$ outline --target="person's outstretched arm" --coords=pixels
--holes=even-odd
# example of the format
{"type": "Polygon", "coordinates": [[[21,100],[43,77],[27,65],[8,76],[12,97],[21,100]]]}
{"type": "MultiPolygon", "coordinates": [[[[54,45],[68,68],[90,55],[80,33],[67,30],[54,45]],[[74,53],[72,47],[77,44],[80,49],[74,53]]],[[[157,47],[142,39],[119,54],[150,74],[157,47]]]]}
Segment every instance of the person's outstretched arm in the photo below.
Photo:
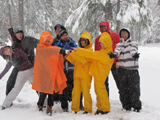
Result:
{"type": "Polygon", "coordinates": [[[9,61],[6,65],[4,69],[0,74],[0,79],[2,79],[4,75],[8,72],[12,65],[12,62],[9,61]]]}

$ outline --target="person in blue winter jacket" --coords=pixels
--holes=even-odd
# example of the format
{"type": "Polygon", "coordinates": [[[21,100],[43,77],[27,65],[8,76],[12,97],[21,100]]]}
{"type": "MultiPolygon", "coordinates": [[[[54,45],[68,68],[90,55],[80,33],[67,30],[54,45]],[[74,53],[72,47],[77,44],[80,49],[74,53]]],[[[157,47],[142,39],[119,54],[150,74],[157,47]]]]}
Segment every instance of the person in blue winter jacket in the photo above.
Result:
{"type": "MultiPolygon", "coordinates": [[[[68,102],[66,101],[70,101],[72,100],[71,97],[73,86],[73,79],[74,65],[69,62],[69,61],[65,59],[64,64],[64,72],[67,78],[67,88],[63,90],[63,94],[58,96],[60,97],[59,98],[61,103],[61,107],[64,111],[65,112],[69,111],[68,110],[68,102]]],[[[63,29],[64,30],[61,30],[59,34],[60,38],[60,39],[56,44],[55,42],[54,46],[62,47],[61,48],[69,50],[72,48],[70,47],[76,48],[78,47],[75,41],[73,41],[70,37],[69,39],[68,33],[67,31],[63,29]]]]}

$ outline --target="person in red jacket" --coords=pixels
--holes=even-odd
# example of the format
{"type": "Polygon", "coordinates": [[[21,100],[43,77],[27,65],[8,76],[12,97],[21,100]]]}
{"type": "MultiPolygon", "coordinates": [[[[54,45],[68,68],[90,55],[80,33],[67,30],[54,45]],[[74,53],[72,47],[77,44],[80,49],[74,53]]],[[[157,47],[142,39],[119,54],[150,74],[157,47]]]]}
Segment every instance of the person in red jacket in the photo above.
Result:
{"type": "MultiPolygon", "coordinates": [[[[109,34],[110,34],[112,41],[112,46],[113,52],[114,52],[116,44],[120,42],[120,39],[118,33],[112,32],[110,32],[110,28],[109,23],[108,21],[103,21],[99,24],[100,30],[101,33],[106,32],[109,34]]],[[[119,88],[118,85],[119,87],[118,83],[119,84],[117,79],[118,79],[116,72],[116,60],[119,58],[115,58],[114,61],[113,65],[112,66],[111,70],[113,77],[115,80],[117,87],[118,88],[119,88]]],[[[101,35],[99,36],[95,39],[95,51],[99,51],[101,48],[99,40],[101,35]]],[[[108,77],[107,77],[105,82],[107,93],[108,91],[108,97],[109,95],[109,88],[108,77]]]]}

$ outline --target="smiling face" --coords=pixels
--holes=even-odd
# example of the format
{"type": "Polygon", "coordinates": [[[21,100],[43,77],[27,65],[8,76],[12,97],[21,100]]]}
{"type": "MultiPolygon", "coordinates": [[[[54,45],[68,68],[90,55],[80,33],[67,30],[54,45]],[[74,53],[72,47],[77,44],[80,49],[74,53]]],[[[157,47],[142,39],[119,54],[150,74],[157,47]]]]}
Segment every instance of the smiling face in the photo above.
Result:
{"type": "Polygon", "coordinates": [[[48,46],[49,45],[51,44],[51,40],[50,39],[46,39],[45,42],[48,46]]]}
{"type": "Polygon", "coordinates": [[[19,32],[15,34],[17,35],[16,36],[18,40],[22,40],[23,36],[23,33],[19,32]]]}
{"type": "Polygon", "coordinates": [[[128,32],[126,31],[121,31],[121,37],[125,40],[127,40],[129,35],[128,36],[128,32]]]}
{"type": "Polygon", "coordinates": [[[69,38],[67,33],[65,33],[61,36],[61,40],[68,40],[69,38]]]}
{"type": "Polygon", "coordinates": [[[107,32],[107,25],[100,25],[100,30],[101,28],[102,33],[105,32],[107,32]]]}
{"type": "Polygon", "coordinates": [[[82,39],[80,43],[82,44],[80,45],[84,47],[86,45],[86,41],[82,39]]]}
{"type": "Polygon", "coordinates": [[[3,54],[6,55],[12,56],[11,55],[12,53],[11,48],[7,47],[5,48],[4,49],[3,54]]]}

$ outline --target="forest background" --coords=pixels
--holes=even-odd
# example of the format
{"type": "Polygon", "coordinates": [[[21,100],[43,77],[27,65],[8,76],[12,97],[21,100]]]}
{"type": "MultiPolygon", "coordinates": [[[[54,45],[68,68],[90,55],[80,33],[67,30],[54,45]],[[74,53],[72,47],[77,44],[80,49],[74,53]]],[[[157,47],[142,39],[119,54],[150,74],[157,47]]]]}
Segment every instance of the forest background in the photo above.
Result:
{"type": "Polygon", "coordinates": [[[41,34],[44,30],[50,31],[53,37],[56,36],[54,28],[55,24],[62,24],[66,27],[70,37],[77,41],[83,31],[87,31],[90,33],[93,40],[94,41],[96,37],[100,34],[99,25],[100,22],[105,20],[110,21],[111,31],[119,33],[120,28],[125,27],[130,27],[132,40],[137,41],[139,44],[144,45],[147,43],[156,43],[160,42],[160,13],[159,15],[160,7],[160,0],[0,0],[0,44],[1,44],[10,40],[9,34],[7,31],[8,27],[4,24],[3,20],[8,20],[13,28],[17,26],[21,26],[24,29],[25,35],[33,36],[34,37],[39,38],[41,34]]]}

